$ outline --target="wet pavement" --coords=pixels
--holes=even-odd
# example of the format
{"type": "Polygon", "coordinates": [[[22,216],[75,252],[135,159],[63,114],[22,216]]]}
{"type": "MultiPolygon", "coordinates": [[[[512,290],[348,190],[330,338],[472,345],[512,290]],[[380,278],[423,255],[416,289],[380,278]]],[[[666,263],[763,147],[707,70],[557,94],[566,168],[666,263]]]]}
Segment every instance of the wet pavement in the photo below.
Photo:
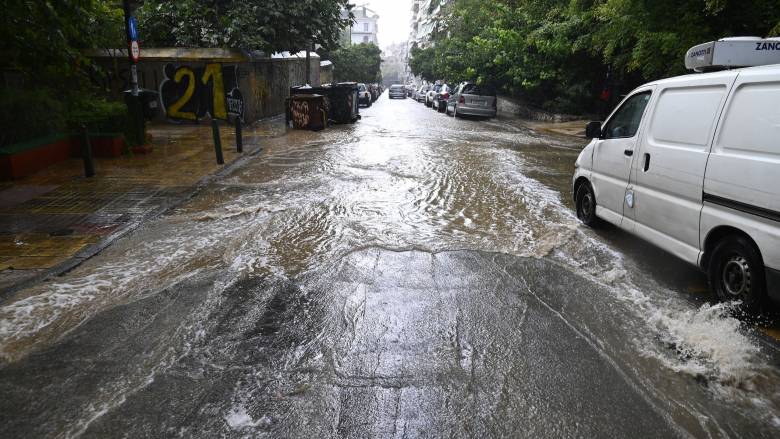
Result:
{"type": "Polygon", "coordinates": [[[727,306],[709,304],[705,279],[697,270],[612,228],[595,231],[580,226],[571,210],[570,177],[582,140],[532,128],[522,122],[462,120],[446,117],[410,100],[380,99],[356,125],[334,127],[319,133],[296,131],[267,141],[263,152],[205,188],[190,201],[127,236],[65,276],[19,292],[0,303],[0,437],[398,437],[776,437],[780,432],[780,350],[771,338],[731,317],[727,306]]]}
{"type": "Polygon", "coordinates": [[[85,179],[82,159],[73,158],[49,167],[40,172],[17,181],[0,183],[0,292],[17,289],[47,276],[68,270],[148,219],[189,198],[201,183],[240,158],[256,153],[263,139],[284,133],[278,123],[263,122],[244,132],[245,154],[235,153],[234,128],[222,126],[221,133],[226,166],[216,164],[210,125],[196,126],[157,125],[150,127],[152,152],[145,154],[129,154],[113,158],[95,158],[96,176],[85,179]]]}

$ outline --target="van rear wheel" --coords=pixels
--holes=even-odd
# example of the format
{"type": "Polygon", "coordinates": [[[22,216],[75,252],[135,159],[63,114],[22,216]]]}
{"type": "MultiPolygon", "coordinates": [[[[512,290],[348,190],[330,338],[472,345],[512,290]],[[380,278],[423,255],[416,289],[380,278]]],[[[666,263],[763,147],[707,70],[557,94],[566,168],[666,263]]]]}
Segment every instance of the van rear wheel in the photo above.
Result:
{"type": "Polygon", "coordinates": [[[709,285],[711,290],[718,300],[726,302],[735,301],[740,301],[746,311],[759,311],[764,303],[766,295],[766,285],[763,262],[759,252],[755,245],[743,236],[733,235],[725,238],[718,243],[711,254],[708,270],[709,285]]]}
{"type": "Polygon", "coordinates": [[[590,227],[596,227],[598,224],[598,219],[596,215],[596,202],[595,195],[589,183],[581,183],[577,190],[575,200],[577,217],[586,225],[590,227]]]}

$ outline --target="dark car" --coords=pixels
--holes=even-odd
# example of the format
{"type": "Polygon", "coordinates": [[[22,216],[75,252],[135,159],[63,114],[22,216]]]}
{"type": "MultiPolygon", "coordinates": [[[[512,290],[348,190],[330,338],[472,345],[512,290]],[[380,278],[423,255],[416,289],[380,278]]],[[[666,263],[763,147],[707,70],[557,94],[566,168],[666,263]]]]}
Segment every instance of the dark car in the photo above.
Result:
{"type": "Polygon", "coordinates": [[[399,84],[395,84],[390,86],[389,91],[389,99],[393,99],[397,98],[406,99],[407,95],[406,91],[404,86],[399,84]]]}
{"type": "Polygon", "coordinates": [[[445,112],[447,104],[450,94],[452,90],[450,86],[444,83],[435,94],[434,94],[431,107],[435,110],[439,112],[445,112]]]}
{"type": "Polygon", "coordinates": [[[495,90],[490,87],[478,85],[472,82],[464,82],[457,87],[448,100],[446,106],[446,110],[447,114],[453,114],[456,118],[464,115],[491,118],[496,116],[497,112],[497,99],[495,90]]]}

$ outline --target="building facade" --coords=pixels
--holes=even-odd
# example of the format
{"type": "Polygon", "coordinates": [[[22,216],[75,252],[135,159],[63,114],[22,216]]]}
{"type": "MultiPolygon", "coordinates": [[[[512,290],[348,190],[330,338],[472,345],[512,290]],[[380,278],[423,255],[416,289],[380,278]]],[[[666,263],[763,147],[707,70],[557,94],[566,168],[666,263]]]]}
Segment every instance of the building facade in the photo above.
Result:
{"type": "Polygon", "coordinates": [[[410,45],[417,44],[418,47],[428,47],[431,43],[431,35],[436,29],[443,14],[443,8],[452,0],[413,0],[412,5],[412,17],[410,27],[411,27],[409,41],[410,45]]]}
{"type": "Polygon", "coordinates": [[[379,44],[377,36],[378,32],[378,23],[379,15],[369,8],[363,6],[352,10],[356,20],[351,27],[345,30],[345,37],[351,44],[372,43],[378,46],[379,44]]]}

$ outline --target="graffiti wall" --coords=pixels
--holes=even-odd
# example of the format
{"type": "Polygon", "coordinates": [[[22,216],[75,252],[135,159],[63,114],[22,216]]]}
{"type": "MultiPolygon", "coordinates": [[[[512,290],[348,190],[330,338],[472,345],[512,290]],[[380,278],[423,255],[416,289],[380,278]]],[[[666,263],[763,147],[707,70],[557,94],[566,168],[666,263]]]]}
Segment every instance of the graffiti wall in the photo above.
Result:
{"type": "MultiPolygon", "coordinates": [[[[212,118],[224,120],[240,115],[245,122],[250,122],[263,118],[285,114],[285,102],[291,87],[305,84],[305,58],[292,57],[280,58],[228,49],[148,48],[144,51],[138,66],[139,86],[159,93],[159,105],[163,109],[158,116],[160,120],[193,121],[212,118]]],[[[122,91],[129,89],[129,69],[126,52],[121,50],[98,51],[87,53],[101,68],[91,79],[116,99],[121,99],[122,91]]],[[[319,57],[312,55],[311,62],[312,85],[320,84],[319,57]]]]}
{"type": "Polygon", "coordinates": [[[187,65],[176,66],[172,63],[166,63],[163,69],[164,76],[159,88],[160,103],[168,118],[186,120],[196,120],[208,118],[227,120],[229,116],[243,116],[244,107],[242,94],[239,88],[238,73],[239,67],[235,65],[225,65],[218,63],[209,63],[200,68],[187,65]]]}

